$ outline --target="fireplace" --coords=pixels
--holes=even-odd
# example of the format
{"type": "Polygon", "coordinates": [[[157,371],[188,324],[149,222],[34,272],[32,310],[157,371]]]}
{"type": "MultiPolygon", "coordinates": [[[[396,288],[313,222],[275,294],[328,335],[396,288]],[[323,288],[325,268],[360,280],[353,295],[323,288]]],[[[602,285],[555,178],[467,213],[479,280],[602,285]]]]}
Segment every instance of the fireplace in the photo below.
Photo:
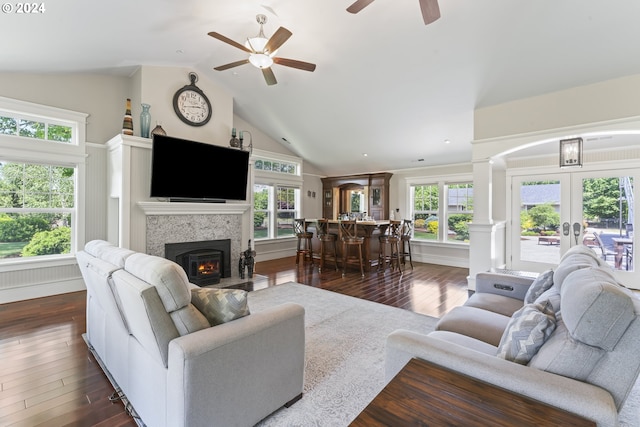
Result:
{"type": "Polygon", "coordinates": [[[224,278],[231,277],[230,257],[231,251],[230,247],[231,243],[230,239],[221,239],[219,240],[214,240],[190,242],[170,243],[165,244],[165,258],[174,261],[183,267],[191,283],[201,286],[219,283],[220,278],[224,278]]]}

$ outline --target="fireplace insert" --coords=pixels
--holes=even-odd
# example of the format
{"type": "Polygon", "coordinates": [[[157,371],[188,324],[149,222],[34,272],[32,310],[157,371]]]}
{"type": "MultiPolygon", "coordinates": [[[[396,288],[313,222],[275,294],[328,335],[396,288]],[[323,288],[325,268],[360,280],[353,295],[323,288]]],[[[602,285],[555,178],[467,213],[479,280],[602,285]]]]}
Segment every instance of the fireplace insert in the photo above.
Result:
{"type": "Polygon", "coordinates": [[[230,239],[220,239],[218,240],[174,243],[169,243],[165,244],[165,258],[174,261],[183,267],[191,283],[201,286],[219,283],[220,278],[226,278],[231,277],[230,259],[231,257],[231,246],[230,239]]]}

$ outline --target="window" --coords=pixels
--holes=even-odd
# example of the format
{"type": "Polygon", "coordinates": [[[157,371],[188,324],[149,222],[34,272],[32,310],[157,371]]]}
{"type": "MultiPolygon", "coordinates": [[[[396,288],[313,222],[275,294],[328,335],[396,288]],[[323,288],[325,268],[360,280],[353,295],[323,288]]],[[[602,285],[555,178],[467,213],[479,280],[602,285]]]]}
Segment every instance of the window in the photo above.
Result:
{"type": "Polygon", "coordinates": [[[5,135],[13,135],[27,138],[52,141],[63,143],[73,143],[73,127],[71,126],[44,119],[22,117],[19,115],[6,112],[0,112],[0,134],[5,135]]]}
{"type": "Polygon", "coordinates": [[[83,210],[78,206],[79,190],[82,186],[84,175],[84,123],[87,115],[0,97],[0,264],[9,266],[17,262],[27,262],[53,256],[72,255],[83,235],[81,226],[83,210]]]}
{"type": "Polygon", "coordinates": [[[254,211],[254,240],[289,238],[294,236],[293,220],[302,216],[301,209],[301,190],[302,184],[300,159],[289,156],[264,152],[254,149],[254,174],[255,172],[253,199],[254,211]]]}
{"type": "Polygon", "coordinates": [[[0,248],[0,258],[28,257],[42,255],[69,254],[71,249],[71,226],[75,212],[75,168],[62,166],[0,161],[0,248]]]}
{"type": "Polygon", "coordinates": [[[410,187],[410,195],[412,210],[412,217],[414,221],[414,238],[420,240],[461,243],[469,243],[469,225],[473,216],[473,185],[469,183],[456,183],[443,181],[434,184],[414,185],[410,187]],[[442,203],[446,199],[446,204],[442,203]]]}
{"type": "Polygon", "coordinates": [[[294,218],[299,218],[300,189],[260,184],[254,184],[254,239],[258,240],[263,239],[274,239],[294,236],[293,223],[294,218]],[[272,217],[276,219],[275,224],[272,221],[272,217]]]}

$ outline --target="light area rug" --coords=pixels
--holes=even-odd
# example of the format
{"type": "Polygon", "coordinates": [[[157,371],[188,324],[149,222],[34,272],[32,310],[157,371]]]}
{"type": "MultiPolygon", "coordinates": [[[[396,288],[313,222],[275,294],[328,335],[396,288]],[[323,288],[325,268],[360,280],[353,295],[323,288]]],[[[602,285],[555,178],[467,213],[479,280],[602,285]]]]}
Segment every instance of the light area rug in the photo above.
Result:
{"type": "MultiPolygon", "coordinates": [[[[333,427],[348,426],[357,416],[385,386],[384,373],[385,342],[388,335],[396,329],[405,329],[425,333],[434,330],[437,319],[405,310],[291,282],[249,293],[249,306],[251,311],[256,311],[288,301],[297,303],[305,307],[306,353],[304,392],[302,399],[289,408],[282,408],[259,423],[259,427],[333,427]]],[[[640,381],[634,389],[621,412],[620,427],[640,427],[640,381]]]]}

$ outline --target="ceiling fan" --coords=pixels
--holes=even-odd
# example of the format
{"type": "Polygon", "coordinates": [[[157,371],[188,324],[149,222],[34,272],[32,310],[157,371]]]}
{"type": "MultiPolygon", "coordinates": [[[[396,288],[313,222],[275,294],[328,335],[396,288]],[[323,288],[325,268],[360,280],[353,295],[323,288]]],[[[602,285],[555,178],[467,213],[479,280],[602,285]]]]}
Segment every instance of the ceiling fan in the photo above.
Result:
{"type": "Polygon", "coordinates": [[[276,85],[277,81],[271,67],[274,63],[281,65],[312,72],[316,69],[316,65],[311,63],[290,59],[276,57],[277,50],[291,37],[292,33],[284,27],[279,27],[277,31],[268,39],[264,34],[263,27],[267,20],[266,16],[262,14],[257,14],[256,19],[260,26],[260,30],[257,36],[251,38],[247,38],[245,45],[236,42],[216,32],[207,33],[212,37],[229,44],[245,52],[249,53],[249,58],[213,68],[218,71],[221,71],[249,63],[262,70],[267,85],[276,85]]]}
{"type": "MultiPolygon", "coordinates": [[[[419,0],[423,19],[426,26],[440,18],[440,12],[437,0],[419,0]]],[[[347,9],[348,12],[355,14],[359,12],[375,0],[357,0],[350,6],[347,9]]]]}

